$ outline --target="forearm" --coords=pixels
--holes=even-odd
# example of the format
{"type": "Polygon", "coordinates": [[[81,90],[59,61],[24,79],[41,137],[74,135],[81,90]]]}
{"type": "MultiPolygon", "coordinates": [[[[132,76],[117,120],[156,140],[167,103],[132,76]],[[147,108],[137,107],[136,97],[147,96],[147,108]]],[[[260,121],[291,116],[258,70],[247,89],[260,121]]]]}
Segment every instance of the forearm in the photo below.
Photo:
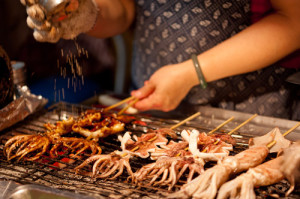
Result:
{"type": "MultiPolygon", "coordinates": [[[[223,78],[254,71],[268,66],[274,63],[294,51],[300,48],[300,16],[298,11],[300,7],[299,3],[294,1],[294,5],[277,5],[279,1],[274,1],[272,6],[280,6],[285,11],[281,11],[278,7],[278,11],[264,18],[260,21],[254,24],[232,37],[198,56],[202,71],[207,82],[218,80],[223,78]],[[285,6],[289,6],[289,8],[283,7],[285,6]]],[[[195,73],[195,70],[193,69],[191,59],[184,63],[189,66],[190,70],[195,73]]],[[[198,82],[195,74],[191,74],[195,84],[200,83],[198,82]]]]}
{"type": "Polygon", "coordinates": [[[119,34],[123,32],[129,27],[133,20],[134,16],[134,1],[132,0],[95,0],[96,4],[97,4],[99,9],[98,16],[96,23],[92,30],[88,32],[89,35],[101,38],[105,38],[113,36],[119,34]]]}

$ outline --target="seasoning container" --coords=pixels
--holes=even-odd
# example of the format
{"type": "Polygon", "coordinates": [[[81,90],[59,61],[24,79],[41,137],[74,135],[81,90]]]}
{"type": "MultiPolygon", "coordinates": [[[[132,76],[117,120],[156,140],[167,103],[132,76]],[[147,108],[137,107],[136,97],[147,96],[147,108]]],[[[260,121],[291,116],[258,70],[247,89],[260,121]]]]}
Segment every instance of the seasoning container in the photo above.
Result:
{"type": "Polygon", "coordinates": [[[26,85],[27,76],[26,71],[27,73],[26,67],[24,62],[18,61],[11,61],[11,62],[13,73],[14,84],[17,85],[23,86],[26,85]]]}

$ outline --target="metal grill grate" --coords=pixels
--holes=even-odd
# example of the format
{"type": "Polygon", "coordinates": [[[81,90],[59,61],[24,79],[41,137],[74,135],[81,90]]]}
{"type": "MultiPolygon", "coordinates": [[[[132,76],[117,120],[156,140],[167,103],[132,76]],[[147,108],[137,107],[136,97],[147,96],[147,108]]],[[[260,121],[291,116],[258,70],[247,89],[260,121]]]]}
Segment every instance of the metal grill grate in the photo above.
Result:
{"type": "MultiPolygon", "coordinates": [[[[127,175],[122,175],[115,180],[104,180],[98,179],[94,181],[88,176],[73,173],[73,169],[83,161],[78,159],[72,164],[65,163],[63,160],[64,156],[60,156],[58,160],[46,157],[34,162],[15,162],[17,161],[8,162],[2,153],[0,153],[0,179],[5,180],[11,180],[23,184],[37,184],[60,189],[91,196],[97,198],[165,198],[168,193],[167,188],[163,187],[152,187],[146,186],[138,188],[127,181],[127,175]],[[54,165],[58,163],[64,164],[65,168],[60,168],[54,165]]],[[[59,120],[65,119],[69,116],[78,116],[81,112],[91,108],[83,106],[64,103],[59,103],[46,111],[35,115],[28,118],[23,122],[7,130],[1,136],[0,148],[2,152],[5,142],[11,137],[18,134],[32,134],[46,131],[42,124],[49,123],[54,123],[59,120]]],[[[263,198],[267,195],[273,194],[273,196],[283,197],[285,191],[290,187],[286,181],[283,181],[275,185],[262,188],[256,190],[258,197],[263,198]]],[[[144,116],[136,116],[141,120],[146,121],[149,127],[157,128],[170,127],[179,121],[173,120],[165,120],[157,118],[153,118],[144,116]]],[[[116,135],[113,135],[100,141],[100,145],[104,153],[107,154],[115,150],[120,150],[119,143],[116,135]]],[[[246,143],[251,135],[241,134],[236,136],[238,144],[235,148],[234,154],[247,148],[246,143]]],[[[196,128],[201,131],[207,131],[212,129],[209,122],[203,122],[200,127],[198,123],[190,122],[178,129],[196,128]]],[[[132,158],[130,163],[134,171],[151,161],[138,158],[132,158]]],[[[128,130],[140,133],[147,130],[147,128],[139,125],[128,126],[128,130]]],[[[299,190],[297,190],[289,197],[296,198],[300,195],[299,190]]],[[[179,185],[175,189],[179,190],[179,185]]]]}

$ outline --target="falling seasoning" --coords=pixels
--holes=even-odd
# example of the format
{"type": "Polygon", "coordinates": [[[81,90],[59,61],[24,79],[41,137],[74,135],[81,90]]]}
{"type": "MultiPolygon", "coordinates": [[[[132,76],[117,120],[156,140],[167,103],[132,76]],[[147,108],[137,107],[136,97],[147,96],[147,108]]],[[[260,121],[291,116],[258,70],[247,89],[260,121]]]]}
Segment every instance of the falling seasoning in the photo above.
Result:
{"type": "MultiPolygon", "coordinates": [[[[88,59],[88,51],[79,45],[75,38],[74,40],[75,51],[76,52],[72,52],[74,49],[60,49],[60,53],[61,57],[60,59],[57,59],[57,68],[59,69],[59,73],[62,78],[65,79],[67,78],[67,89],[70,89],[70,86],[73,87],[73,92],[76,93],[76,91],[81,90],[83,85],[84,85],[84,77],[82,67],[80,60],[82,58],[88,59]]],[[[60,102],[62,96],[62,99],[65,99],[65,95],[66,93],[64,88],[58,88],[57,83],[55,78],[54,83],[54,99],[56,102],[57,98],[60,102]]]]}

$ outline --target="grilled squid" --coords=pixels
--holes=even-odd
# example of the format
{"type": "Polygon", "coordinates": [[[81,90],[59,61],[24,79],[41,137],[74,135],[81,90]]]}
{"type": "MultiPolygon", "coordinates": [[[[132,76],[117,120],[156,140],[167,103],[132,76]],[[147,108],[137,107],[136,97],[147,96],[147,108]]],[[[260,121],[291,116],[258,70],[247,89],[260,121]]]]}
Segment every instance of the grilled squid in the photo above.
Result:
{"type": "Polygon", "coordinates": [[[272,160],[266,162],[254,168],[250,168],[246,173],[242,174],[234,179],[222,185],[219,191],[217,199],[235,198],[248,199],[255,199],[256,197],[254,190],[255,187],[271,185],[281,181],[284,177],[283,173],[279,169],[283,159],[282,155],[272,160]]]}
{"type": "Polygon", "coordinates": [[[287,196],[294,190],[295,186],[300,180],[300,141],[295,142],[297,143],[292,144],[290,148],[285,149],[283,153],[283,158],[284,156],[280,169],[288,180],[290,182],[291,186],[286,195],[287,196]]]}
{"type": "Polygon", "coordinates": [[[160,157],[153,163],[144,166],[136,172],[134,173],[133,180],[134,184],[139,184],[143,183],[148,179],[151,181],[146,185],[155,185],[153,186],[159,185],[164,186],[162,185],[167,185],[170,191],[182,176],[184,172],[188,171],[187,183],[191,181],[195,173],[199,175],[204,171],[203,167],[204,163],[198,160],[196,160],[192,157],[160,157]]]}
{"type": "MultiPolygon", "coordinates": [[[[208,169],[202,174],[193,180],[189,183],[183,186],[180,191],[177,192],[168,196],[170,198],[176,198],[180,197],[185,198],[187,197],[213,199],[216,196],[218,188],[223,184],[229,179],[230,175],[239,173],[248,169],[256,166],[262,163],[267,156],[269,152],[267,145],[269,143],[263,141],[256,145],[253,145],[248,149],[234,156],[228,156],[218,162],[218,164],[213,167],[208,169]]],[[[268,133],[268,136],[272,138],[271,141],[272,141],[281,134],[278,128],[274,128],[271,132],[268,133]]]]}
{"type": "Polygon", "coordinates": [[[141,137],[133,136],[135,141],[131,139],[131,132],[126,132],[123,136],[119,135],[118,138],[121,143],[121,147],[122,151],[115,151],[109,154],[97,155],[92,156],[87,159],[80,165],[75,168],[77,174],[83,168],[93,162],[92,173],[91,177],[95,179],[98,178],[105,178],[114,179],[121,175],[126,167],[128,173],[131,179],[135,179],[129,162],[130,158],[134,156],[143,158],[147,158],[150,156],[149,152],[155,151],[158,145],[166,145],[168,141],[166,137],[167,134],[174,136],[177,134],[171,130],[164,129],[160,129],[155,131],[151,130],[147,133],[140,136],[141,137]]]}
{"type": "Polygon", "coordinates": [[[124,168],[128,169],[127,170],[127,173],[132,177],[133,177],[133,173],[131,169],[131,167],[129,163],[130,155],[122,153],[118,151],[115,151],[110,154],[104,155],[96,155],[92,156],[87,159],[81,164],[75,168],[76,173],[80,172],[81,169],[91,163],[93,163],[91,176],[93,179],[101,178],[105,178],[114,179],[123,174],[124,168]]]}
{"type": "Polygon", "coordinates": [[[36,160],[48,152],[51,158],[58,156],[58,150],[63,150],[66,152],[71,152],[71,156],[78,159],[80,154],[91,155],[101,154],[101,149],[97,142],[99,138],[106,137],[106,136],[120,132],[124,130],[125,123],[131,122],[133,118],[123,116],[119,116],[115,114],[110,114],[95,110],[89,110],[85,112],[77,119],[70,117],[66,120],[58,121],[54,124],[48,123],[44,125],[47,130],[41,135],[18,135],[11,138],[6,142],[4,149],[4,155],[10,160],[17,158],[18,161],[22,159],[30,161],[36,160]],[[62,136],[72,133],[76,133],[87,138],[65,137],[62,136]]]}

